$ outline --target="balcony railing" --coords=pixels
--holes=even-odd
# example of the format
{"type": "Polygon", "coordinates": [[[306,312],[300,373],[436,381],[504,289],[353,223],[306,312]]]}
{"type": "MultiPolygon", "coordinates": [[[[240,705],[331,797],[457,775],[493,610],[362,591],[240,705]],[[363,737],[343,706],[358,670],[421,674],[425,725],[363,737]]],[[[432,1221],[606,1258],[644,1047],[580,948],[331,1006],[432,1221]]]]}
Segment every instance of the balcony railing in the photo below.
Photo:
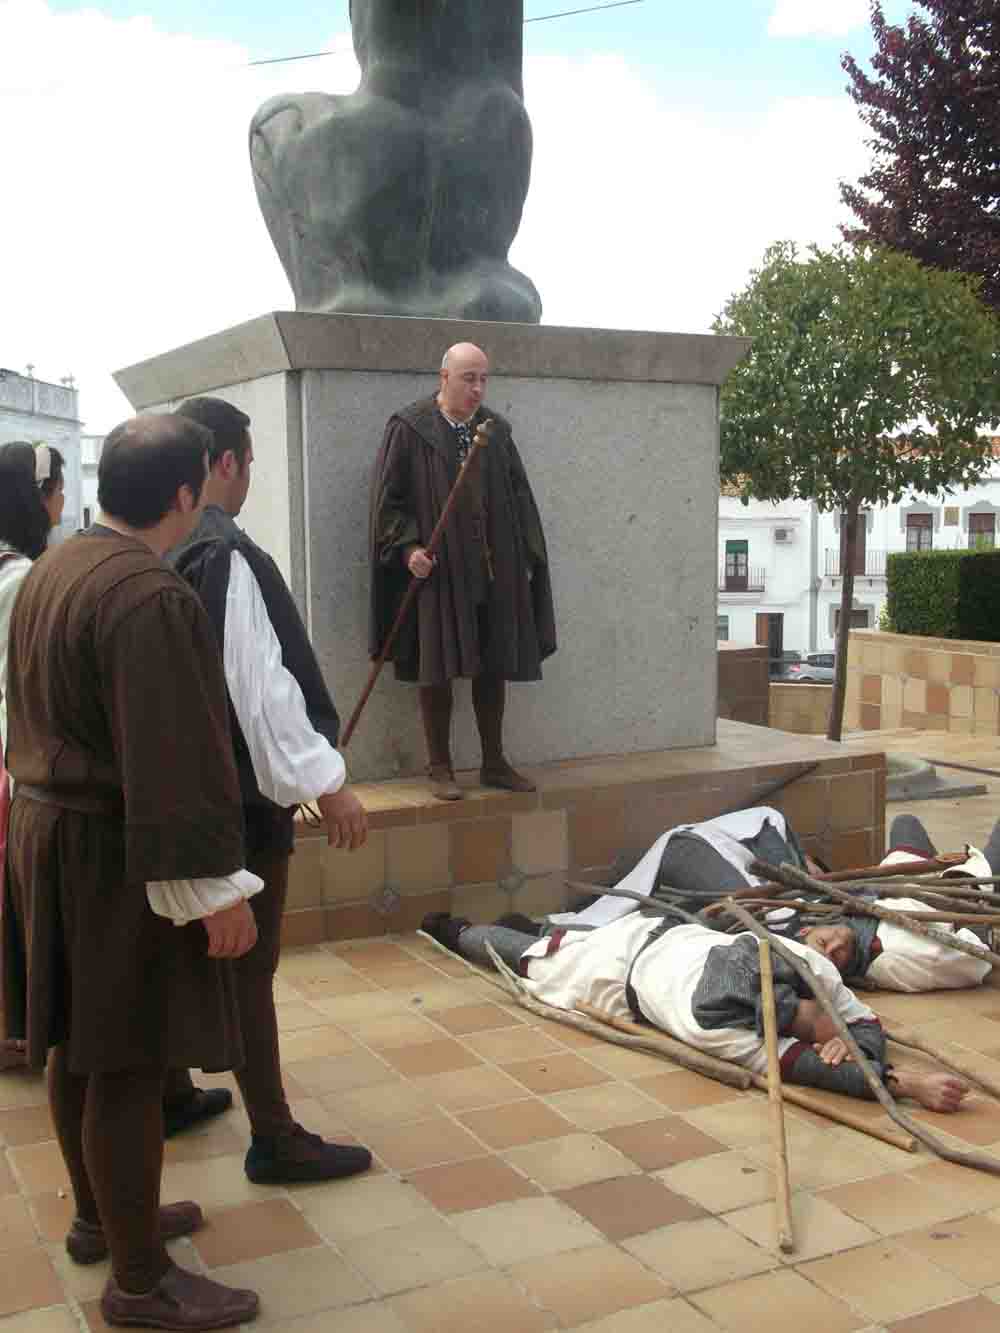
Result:
{"type": "Polygon", "coordinates": [[[722,592],[735,593],[758,593],[765,591],[765,579],[766,571],[765,567],[750,567],[741,573],[727,572],[724,564],[719,571],[718,590],[722,592]]]}
{"type": "MultiPolygon", "coordinates": [[[[866,549],[864,556],[864,570],[855,570],[855,577],[874,578],[884,579],[886,572],[886,551],[882,550],[866,549]]],[[[824,576],[830,578],[838,578],[842,577],[841,562],[841,552],[837,549],[827,548],[825,552],[825,561],[824,576]]]]}

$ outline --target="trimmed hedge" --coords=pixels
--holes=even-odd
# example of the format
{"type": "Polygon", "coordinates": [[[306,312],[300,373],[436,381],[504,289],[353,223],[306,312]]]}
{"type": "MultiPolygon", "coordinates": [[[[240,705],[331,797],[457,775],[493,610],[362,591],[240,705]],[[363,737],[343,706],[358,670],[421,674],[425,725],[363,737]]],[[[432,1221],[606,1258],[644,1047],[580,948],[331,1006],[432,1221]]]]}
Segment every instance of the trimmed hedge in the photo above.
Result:
{"type": "Polygon", "coordinates": [[[898,633],[953,639],[1000,641],[1000,550],[986,549],[978,551],[937,551],[894,553],[889,555],[887,563],[887,614],[892,630],[898,633]]]}

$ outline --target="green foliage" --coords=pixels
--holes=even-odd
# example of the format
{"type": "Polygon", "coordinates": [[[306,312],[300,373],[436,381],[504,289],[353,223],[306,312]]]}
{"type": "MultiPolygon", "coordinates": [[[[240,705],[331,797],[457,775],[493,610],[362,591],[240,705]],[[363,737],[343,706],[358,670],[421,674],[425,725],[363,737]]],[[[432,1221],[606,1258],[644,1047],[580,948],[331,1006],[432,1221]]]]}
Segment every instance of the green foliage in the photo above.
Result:
{"type": "Polygon", "coordinates": [[[881,632],[898,632],[894,623],[889,609],[888,602],[884,602],[879,609],[877,627],[881,632]]]}
{"type": "Polygon", "coordinates": [[[889,618],[897,633],[946,638],[958,638],[958,598],[960,562],[966,553],[958,551],[923,551],[889,554],[887,561],[887,609],[889,618]]]}
{"type": "Polygon", "coordinates": [[[771,246],[744,290],[731,298],[714,326],[716,332],[751,337],[752,350],[729,376],[722,393],[722,479],[739,485],[743,499],[811,498],[825,510],[898,501],[907,490],[929,492],[971,484],[987,470],[989,459],[982,431],[1000,418],[1000,322],[978,298],[975,279],[926,268],[908,256],[886,250],[810,247],[803,259],[790,241],[771,246]]]}
{"type": "Polygon", "coordinates": [[[890,554],[887,563],[887,613],[895,632],[953,639],[995,641],[1000,638],[1000,551],[933,551],[890,554]]]}
{"type": "Polygon", "coordinates": [[[997,200],[1000,195],[1000,99],[996,75],[1000,62],[1000,11],[996,0],[914,0],[905,25],[888,23],[880,0],[872,0],[871,18],[874,47],[871,76],[848,54],[841,61],[850,78],[848,91],[870,133],[871,165],[856,186],[841,183],[841,196],[858,217],[859,227],[842,229],[848,241],[864,240],[890,246],[935,267],[980,275],[984,300],[1000,313],[1000,230],[997,225],[997,200]]]}
{"type": "Polygon", "coordinates": [[[994,642],[1000,638],[1000,552],[992,550],[979,550],[969,553],[961,565],[959,588],[958,618],[959,638],[994,642]]]}

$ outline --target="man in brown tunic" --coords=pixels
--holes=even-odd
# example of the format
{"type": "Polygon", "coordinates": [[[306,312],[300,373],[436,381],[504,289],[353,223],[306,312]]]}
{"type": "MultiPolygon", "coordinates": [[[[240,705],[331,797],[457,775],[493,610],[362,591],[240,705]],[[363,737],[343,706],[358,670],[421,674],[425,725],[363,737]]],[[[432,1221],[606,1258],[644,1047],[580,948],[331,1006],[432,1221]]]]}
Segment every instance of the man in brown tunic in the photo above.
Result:
{"type": "Polygon", "coordinates": [[[398,679],[417,683],[434,794],[444,800],[460,799],[451,760],[452,679],[471,676],[473,704],[482,746],[482,784],[518,792],[535,790],[531,780],[514,770],[503,755],[502,730],[506,681],[540,680],[542,660],[556,650],[555,622],[546,546],[537,507],[507,421],[483,404],[489,368],[486,354],[471,343],[452,346],[443,359],[438,393],[391,416],[376,463],[371,514],[372,595],[369,651],[378,656],[411,576],[426,582],[392,649],[398,679]],[[496,425],[487,447],[478,451],[433,560],[424,549],[470,447],[476,427],[489,417],[496,425]]]}
{"type": "Polygon", "coordinates": [[[3,919],[7,1035],[26,1039],[29,1065],[49,1064],[50,1109],[74,1193],[76,1216],[66,1242],[71,1258],[89,1264],[111,1253],[113,1270],[101,1302],[107,1322],[186,1330],[219,1328],[255,1317],[255,1293],[232,1290],[173,1265],[163,1241],[192,1230],[203,1221],[196,1203],[158,1207],[163,1147],[161,1100],[164,1072],[171,1064],[230,1070],[243,1059],[230,962],[253,946],[257,933],[247,899],[261,884],[244,867],[240,804],[219,648],[197,595],[160,559],[196,522],[211,435],[197,424],[172,416],[145,416],[119,426],[106,440],[99,469],[100,523],[44,555],[24,580],[10,628],[8,762],[14,781],[3,919]]]}

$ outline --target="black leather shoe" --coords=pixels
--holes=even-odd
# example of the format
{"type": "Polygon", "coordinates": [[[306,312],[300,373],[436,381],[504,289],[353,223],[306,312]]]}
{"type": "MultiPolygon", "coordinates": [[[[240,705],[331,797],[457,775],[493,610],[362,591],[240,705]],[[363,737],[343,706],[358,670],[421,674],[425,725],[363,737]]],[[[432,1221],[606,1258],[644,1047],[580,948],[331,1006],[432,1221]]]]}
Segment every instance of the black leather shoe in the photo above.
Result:
{"type": "Polygon", "coordinates": [[[372,1163],[372,1155],[368,1149],[357,1145],[342,1145],[326,1141],[296,1124],[290,1132],[272,1137],[253,1136],[245,1161],[245,1173],[253,1183],[278,1184],[313,1182],[348,1177],[369,1169],[372,1163]]]}
{"type": "Polygon", "coordinates": [[[184,1131],[205,1120],[216,1116],[228,1110],[232,1105],[232,1094],[228,1088],[201,1089],[195,1088],[193,1094],[182,1103],[164,1104],[164,1137],[168,1138],[184,1131]]]}

